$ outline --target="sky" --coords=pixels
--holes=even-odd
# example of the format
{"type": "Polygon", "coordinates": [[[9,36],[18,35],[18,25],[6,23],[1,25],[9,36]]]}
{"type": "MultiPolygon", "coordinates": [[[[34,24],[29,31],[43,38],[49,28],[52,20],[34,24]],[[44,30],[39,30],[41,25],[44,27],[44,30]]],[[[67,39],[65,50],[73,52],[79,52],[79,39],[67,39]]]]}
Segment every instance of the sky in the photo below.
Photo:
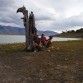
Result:
{"type": "Polygon", "coordinates": [[[0,0],[0,25],[8,26],[19,27],[24,28],[22,19],[20,18],[24,16],[23,15],[22,13],[16,13],[17,9],[23,6],[24,5],[28,11],[29,14],[32,10],[35,16],[35,19],[36,27],[38,30],[42,30],[43,31],[48,30],[58,32],[60,32],[68,30],[75,30],[79,29],[83,27],[83,0],[0,0]]]}

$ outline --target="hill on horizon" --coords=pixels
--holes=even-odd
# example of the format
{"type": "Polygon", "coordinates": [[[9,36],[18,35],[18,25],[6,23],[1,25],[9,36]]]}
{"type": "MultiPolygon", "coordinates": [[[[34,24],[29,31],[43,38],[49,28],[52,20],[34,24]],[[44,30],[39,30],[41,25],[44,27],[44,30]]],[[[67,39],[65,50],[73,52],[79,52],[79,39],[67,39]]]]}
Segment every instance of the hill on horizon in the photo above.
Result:
{"type": "MultiPolygon", "coordinates": [[[[14,27],[8,26],[4,26],[0,25],[0,34],[4,34],[13,35],[25,35],[25,28],[14,27]]],[[[38,29],[38,33],[39,37],[41,34],[45,34],[47,36],[53,35],[57,35],[59,33],[52,31],[39,31],[38,29]]]]}

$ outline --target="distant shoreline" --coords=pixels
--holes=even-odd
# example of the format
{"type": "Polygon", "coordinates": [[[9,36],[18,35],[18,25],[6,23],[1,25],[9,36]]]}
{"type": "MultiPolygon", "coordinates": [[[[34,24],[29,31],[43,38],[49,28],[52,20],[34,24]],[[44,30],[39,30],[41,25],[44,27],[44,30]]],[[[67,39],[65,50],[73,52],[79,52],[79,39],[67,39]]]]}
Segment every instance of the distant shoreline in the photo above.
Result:
{"type": "Polygon", "coordinates": [[[58,37],[69,38],[83,38],[83,34],[81,33],[77,33],[71,34],[69,33],[66,33],[62,34],[54,35],[54,37],[58,37]]]}

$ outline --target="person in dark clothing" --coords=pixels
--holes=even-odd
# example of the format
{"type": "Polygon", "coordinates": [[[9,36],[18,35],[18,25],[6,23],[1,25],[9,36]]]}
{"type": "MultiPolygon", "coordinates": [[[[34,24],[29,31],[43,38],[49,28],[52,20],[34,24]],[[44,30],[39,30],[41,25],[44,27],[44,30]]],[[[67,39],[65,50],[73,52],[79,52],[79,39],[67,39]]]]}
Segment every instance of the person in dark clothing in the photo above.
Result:
{"type": "Polygon", "coordinates": [[[49,40],[48,38],[46,46],[47,48],[52,47],[52,41],[53,37],[51,36],[49,36],[49,40]]]}
{"type": "Polygon", "coordinates": [[[33,44],[32,48],[33,46],[32,51],[37,52],[35,51],[40,51],[41,50],[41,46],[40,39],[38,36],[39,35],[34,35],[33,41],[32,44],[33,42],[32,46],[33,44]]]}

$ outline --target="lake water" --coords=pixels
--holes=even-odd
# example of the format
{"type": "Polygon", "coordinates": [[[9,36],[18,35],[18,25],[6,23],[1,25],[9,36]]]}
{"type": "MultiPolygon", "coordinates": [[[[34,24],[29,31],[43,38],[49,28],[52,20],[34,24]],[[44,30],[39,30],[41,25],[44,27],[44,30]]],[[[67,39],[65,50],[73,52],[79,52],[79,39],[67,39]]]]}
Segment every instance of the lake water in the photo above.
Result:
{"type": "MultiPolygon", "coordinates": [[[[25,36],[23,35],[0,35],[0,44],[11,43],[20,43],[25,42],[25,36]]],[[[81,40],[81,38],[65,38],[57,37],[53,37],[53,41],[68,41],[77,40],[81,40]]],[[[48,38],[48,37],[47,36],[47,38],[48,38]]]]}

